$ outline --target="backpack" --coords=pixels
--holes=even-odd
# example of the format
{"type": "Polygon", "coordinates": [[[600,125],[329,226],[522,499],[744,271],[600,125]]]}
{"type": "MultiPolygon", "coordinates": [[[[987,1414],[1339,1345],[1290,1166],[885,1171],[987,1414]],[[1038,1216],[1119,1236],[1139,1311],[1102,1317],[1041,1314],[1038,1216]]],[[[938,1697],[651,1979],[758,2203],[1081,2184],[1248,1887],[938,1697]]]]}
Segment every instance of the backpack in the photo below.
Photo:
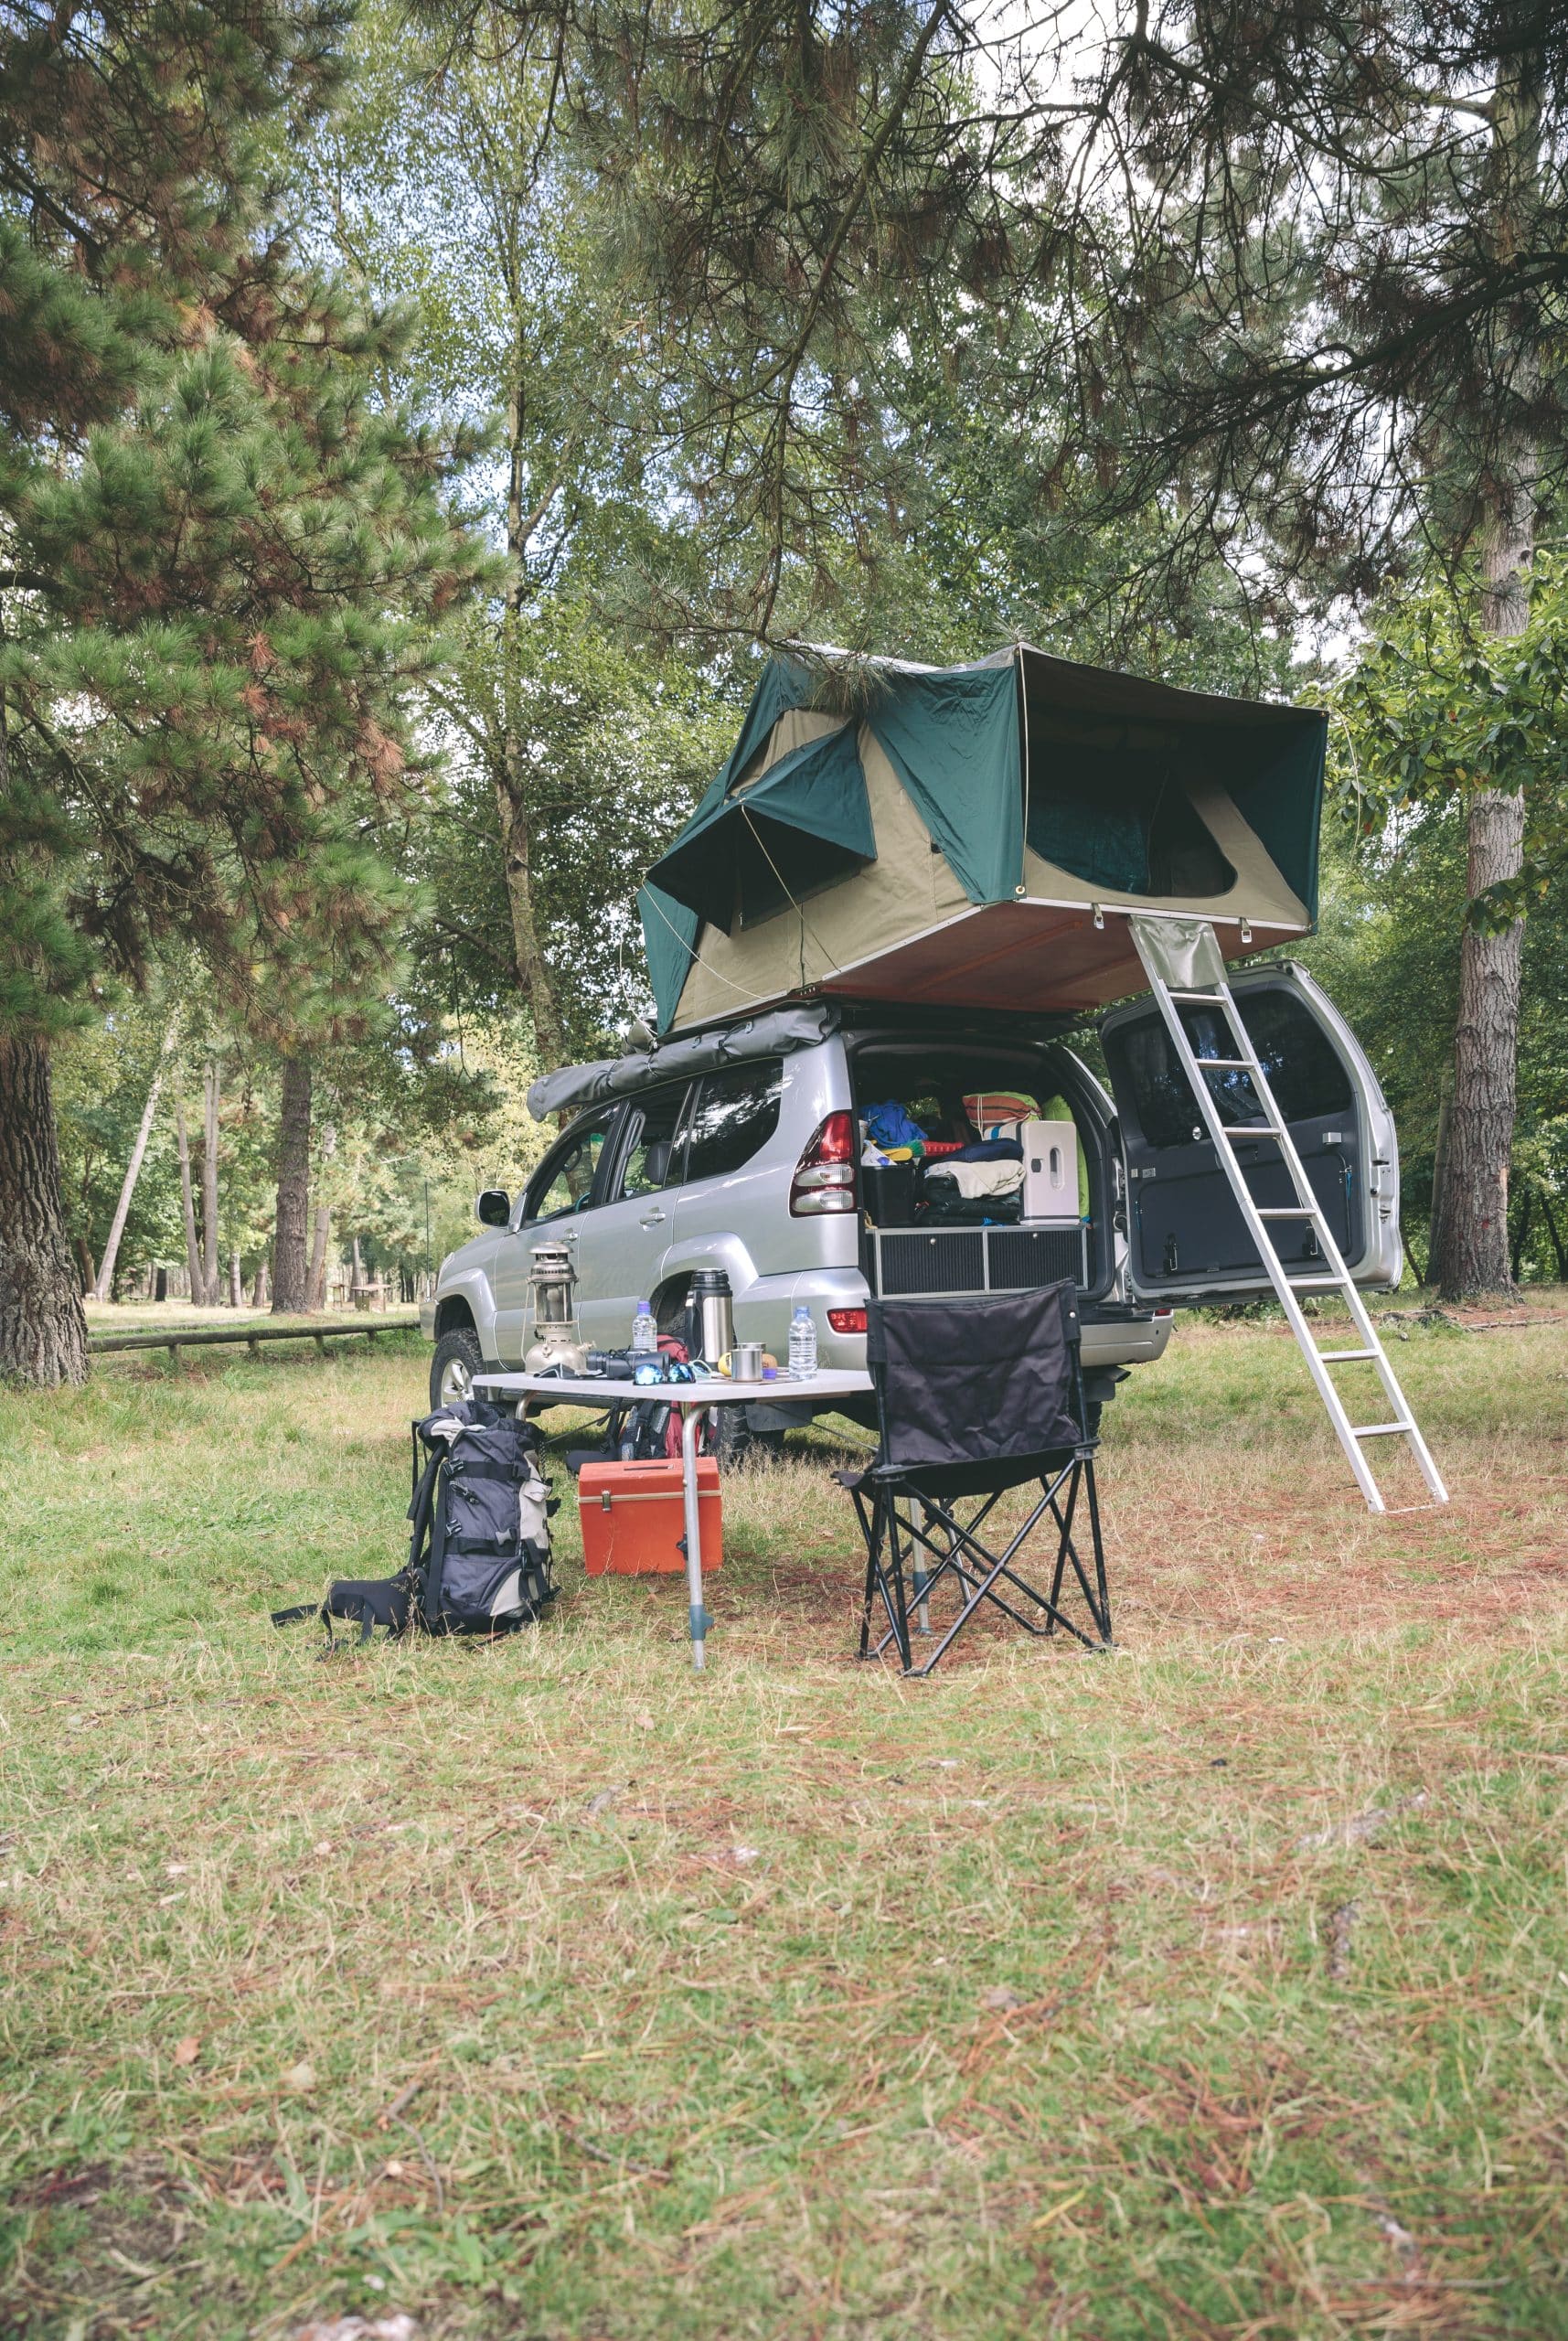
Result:
{"type": "Polygon", "coordinates": [[[309,1603],[272,1613],[277,1626],[316,1616],[325,1624],[331,1651],[333,1619],[359,1622],[359,1644],[368,1643],[378,1624],[395,1641],[413,1626],[433,1634],[499,1634],[537,1622],[556,1592],[551,1568],[549,1514],[556,1509],[535,1459],[539,1434],[509,1411],[472,1399],[449,1406],[413,1424],[410,1552],[405,1568],[389,1580],[336,1580],[320,1606],[309,1603]]]}
{"type": "Polygon", "coordinates": [[[432,1633],[500,1633],[537,1622],[554,1594],[548,1514],[554,1508],[535,1459],[539,1434],[512,1411],[473,1399],[448,1406],[413,1425],[413,1487],[408,1515],[412,1524],[408,1566],[421,1585],[415,1620],[432,1633]],[[419,1458],[421,1444],[429,1457],[421,1470],[419,1458]]]}

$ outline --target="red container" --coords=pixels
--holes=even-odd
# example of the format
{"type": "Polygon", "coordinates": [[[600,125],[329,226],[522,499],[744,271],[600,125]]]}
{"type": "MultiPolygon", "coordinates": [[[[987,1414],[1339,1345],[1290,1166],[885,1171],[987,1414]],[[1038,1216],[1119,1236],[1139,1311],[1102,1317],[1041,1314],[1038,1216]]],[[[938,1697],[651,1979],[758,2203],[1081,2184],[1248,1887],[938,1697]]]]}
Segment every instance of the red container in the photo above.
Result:
{"type": "MultiPolygon", "coordinates": [[[[640,1461],[584,1463],[579,1480],[579,1498],[584,1562],[587,1574],[684,1573],[686,1566],[683,1470],[680,1460],[658,1459],[640,1461]]],[[[718,1464],[712,1457],[698,1457],[697,1470],[703,1571],[707,1575],[721,1566],[721,1513],[718,1464]]]]}

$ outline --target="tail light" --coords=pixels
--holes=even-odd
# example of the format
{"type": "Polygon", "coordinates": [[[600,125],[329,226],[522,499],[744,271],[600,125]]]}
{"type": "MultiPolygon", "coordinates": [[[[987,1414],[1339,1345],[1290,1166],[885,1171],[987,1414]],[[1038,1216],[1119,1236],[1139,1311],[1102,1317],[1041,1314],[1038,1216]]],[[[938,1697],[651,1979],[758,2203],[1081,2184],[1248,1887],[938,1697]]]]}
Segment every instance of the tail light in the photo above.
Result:
{"type": "Polygon", "coordinates": [[[857,1209],[854,1119],[848,1110],[840,1110],[828,1114],[818,1127],[795,1170],[788,1206],[792,1216],[805,1216],[853,1212],[857,1209]]]}
{"type": "Polygon", "coordinates": [[[827,1312],[829,1326],[835,1333],[865,1335],[868,1330],[868,1312],[864,1306],[830,1309],[827,1312]]]}

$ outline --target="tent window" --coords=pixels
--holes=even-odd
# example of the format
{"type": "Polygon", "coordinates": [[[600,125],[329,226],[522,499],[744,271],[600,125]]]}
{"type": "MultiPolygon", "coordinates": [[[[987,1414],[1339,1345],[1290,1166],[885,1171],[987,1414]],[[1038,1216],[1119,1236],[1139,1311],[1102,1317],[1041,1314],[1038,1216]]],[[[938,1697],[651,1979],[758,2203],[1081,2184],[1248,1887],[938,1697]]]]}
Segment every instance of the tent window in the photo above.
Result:
{"type": "Polygon", "coordinates": [[[1235,884],[1236,872],[1189,801],[1186,789],[1163,761],[1126,753],[1096,753],[1049,743],[1032,757],[1027,833],[1030,850],[1082,880],[1116,894],[1202,898],[1223,895],[1235,884]]]}
{"type": "Polygon", "coordinates": [[[753,927],[808,896],[837,883],[867,865],[866,859],[830,841],[758,815],[745,824],[737,839],[735,879],[734,922],[743,928],[753,927]]]}

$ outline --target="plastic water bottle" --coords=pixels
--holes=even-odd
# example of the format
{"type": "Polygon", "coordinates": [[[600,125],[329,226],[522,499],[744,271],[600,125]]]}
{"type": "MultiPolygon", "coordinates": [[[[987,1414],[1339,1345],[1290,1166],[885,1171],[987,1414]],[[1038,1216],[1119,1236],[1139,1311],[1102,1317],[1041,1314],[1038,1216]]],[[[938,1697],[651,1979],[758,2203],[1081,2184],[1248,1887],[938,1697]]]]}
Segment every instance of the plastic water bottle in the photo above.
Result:
{"type": "Polygon", "coordinates": [[[810,1378],[816,1374],[817,1368],[817,1349],[815,1324],[809,1309],[805,1305],[796,1308],[791,1323],[788,1353],[789,1372],[796,1378],[810,1378]]]}
{"type": "Polygon", "coordinates": [[[631,1346],[633,1353],[657,1356],[657,1332],[656,1320],[647,1301],[643,1299],[639,1301],[634,1326],[631,1346]]]}

